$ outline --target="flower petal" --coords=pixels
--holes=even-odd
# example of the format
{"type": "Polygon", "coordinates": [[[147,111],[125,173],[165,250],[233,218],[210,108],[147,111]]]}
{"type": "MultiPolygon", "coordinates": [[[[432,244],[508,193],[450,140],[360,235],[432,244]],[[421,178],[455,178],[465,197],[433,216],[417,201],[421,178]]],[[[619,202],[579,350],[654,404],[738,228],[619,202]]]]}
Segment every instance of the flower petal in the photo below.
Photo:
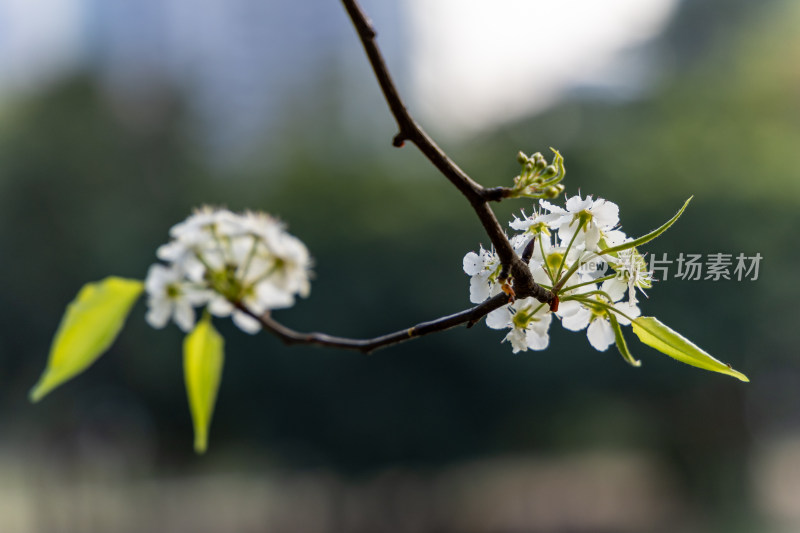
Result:
{"type": "Polygon", "coordinates": [[[512,346],[513,353],[517,353],[521,351],[525,351],[528,349],[527,340],[527,334],[526,330],[518,328],[513,328],[507,335],[504,340],[510,342],[512,346]]]}
{"type": "Polygon", "coordinates": [[[593,202],[591,196],[587,196],[587,198],[583,199],[578,195],[572,197],[567,200],[566,205],[567,210],[571,213],[577,213],[581,211],[586,210],[592,207],[593,202]]]}
{"type": "Polygon", "coordinates": [[[525,231],[533,224],[534,220],[533,218],[523,217],[525,218],[520,219],[515,216],[513,221],[509,222],[509,226],[513,229],[517,231],[525,231]]]}
{"type": "Polygon", "coordinates": [[[583,308],[582,304],[574,300],[569,300],[560,303],[557,313],[558,317],[564,318],[575,314],[583,308]]]}
{"type": "Polygon", "coordinates": [[[611,230],[609,231],[604,231],[603,236],[607,247],[612,247],[617,246],[629,239],[624,232],[620,230],[611,230]]]}
{"type": "Polygon", "coordinates": [[[588,227],[584,227],[585,236],[584,243],[586,249],[592,251],[598,251],[598,244],[601,236],[600,229],[595,223],[591,223],[588,227]]]}
{"type": "Polygon", "coordinates": [[[546,349],[549,343],[549,336],[547,330],[543,332],[538,331],[529,329],[526,336],[527,348],[534,350],[542,350],[546,349]]]}
{"type": "Polygon", "coordinates": [[[146,320],[149,325],[156,329],[161,329],[166,326],[172,313],[172,306],[170,301],[165,298],[150,298],[148,301],[148,310],[145,317],[146,320]]]}
{"type": "Polygon", "coordinates": [[[613,302],[617,302],[623,298],[628,287],[626,283],[618,277],[617,277],[607,280],[602,283],[601,290],[607,293],[611,298],[613,302]]]}
{"type": "Polygon", "coordinates": [[[483,262],[478,254],[471,251],[465,255],[463,259],[463,269],[466,274],[470,276],[474,276],[478,274],[483,268],[483,262]]]}
{"type": "Polygon", "coordinates": [[[587,336],[590,343],[593,347],[599,351],[605,351],[609,346],[615,342],[615,337],[613,329],[609,321],[602,318],[597,318],[591,322],[587,330],[587,336]]]}
{"type": "Polygon", "coordinates": [[[486,317],[486,324],[489,328],[496,329],[504,329],[510,326],[511,322],[511,315],[508,306],[504,306],[491,312],[486,317]]]}
{"type": "Polygon", "coordinates": [[[291,307],[294,303],[295,299],[292,293],[274,286],[268,279],[255,286],[255,291],[257,302],[253,307],[259,310],[264,309],[278,309],[291,307]]]}
{"type": "Polygon", "coordinates": [[[233,312],[232,319],[235,324],[242,330],[250,334],[255,334],[259,332],[261,328],[260,322],[249,315],[237,310],[233,312]]]}
{"type": "Polygon", "coordinates": [[[584,307],[582,307],[575,312],[562,318],[562,326],[572,331],[579,331],[587,327],[593,313],[584,307]]]}
{"type": "Polygon", "coordinates": [[[194,310],[191,304],[184,300],[176,300],[174,303],[174,321],[183,331],[188,333],[194,328],[195,318],[194,310]]]}
{"type": "Polygon", "coordinates": [[[472,277],[470,281],[470,301],[473,303],[480,303],[486,300],[490,295],[490,285],[488,279],[488,271],[486,275],[480,274],[472,277]]]}
{"type": "Polygon", "coordinates": [[[609,229],[619,223],[619,208],[615,203],[602,199],[598,199],[592,206],[591,211],[595,221],[598,225],[609,229]]]}
{"type": "Polygon", "coordinates": [[[539,205],[544,209],[550,212],[550,213],[562,215],[567,212],[562,208],[542,199],[543,200],[539,200],[539,205]]]}
{"type": "Polygon", "coordinates": [[[216,296],[208,303],[208,309],[211,314],[218,317],[225,317],[230,315],[233,311],[233,305],[229,302],[222,296],[216,296]]]}
{"type": "MultiPolygon", "coordinates": [[[[629,302],[620,302],[614,304],[614,307],[629,317],[635,319],[641,315],[641,311],[636,304],[629,302]]],[[[631,322],[626,317],[621,315],[617,315],[618,322],[622,325],[629,325],[631,322]]]]}

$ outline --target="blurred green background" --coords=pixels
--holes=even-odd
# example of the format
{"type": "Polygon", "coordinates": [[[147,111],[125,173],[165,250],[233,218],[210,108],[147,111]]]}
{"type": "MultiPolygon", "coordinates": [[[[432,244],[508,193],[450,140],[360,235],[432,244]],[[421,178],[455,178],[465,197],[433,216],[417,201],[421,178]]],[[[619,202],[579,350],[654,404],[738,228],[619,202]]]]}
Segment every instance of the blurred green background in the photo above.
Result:
{"type": "MultiPolygon", "coordinates": [[[[800,6],[792,1],[683,0],[662,35],[646,45],[662,53],[658,81],[635,98],[613,100],[578,91],[545,111],[466,138],[444,138],[443,147],[470,175],[487,186],[508,184],[518,170],[514,154],[558,148],[566,158],[568,194],[591,193],[619,203],[624,231],[639,236],[669,218],[689,195],[696,197],[677,225],[646,249],[651,253],[760,253],[763,257],[758,281],[668,281],[657,283],[640,306],[750,377],[749,384],[681,365],[628,338],[643,367],[632,369],[612,350],[596,353],[584,338],[553,324],[549,350],[513,355],[497,331],[458,329],[369,355],[285,346],[267,335],[247,336],[223,321],[217,324],[227,339],[227,359],[207,456],[195,456],[181,373],[181,333],[174,327],[155,332],[143,321],[145,305],[138,304],[116,346],[91,369],[35,406],[27,403],[27,391],[43,370],[50,341],[66,304],[82,284],[111,274],[142,278],[171,225],[202,203],[265,210],[280,216],[313,252],[316,272],[311,298],[275,316],[295,328],[365,338],[468,307],[468,279],[461,270],[462,255],[488,242],[467,203],[412,147],[390,148],[394,127],[347,20],[337,13],[355,71],[334,62],[305,74],[303,91],[276,106],[271,130],[252,141],[256,148],[231,162],[209,155],[204,131],[179,88],[156,76],[132,90],[112,92],[95,71],[73,72],[0,104],[0,314],[0,532],[235,531],[521,531],[566,532],[667,531],[774,532],[800,531],[800,376],[796,231],[800,222],[800,6]],[[339,105],[350,90],[362,95],[359,110],[339,105]]],[[[530,203],[515,200],[495,207],[501,222],[530,203]]],[[[386,52],[392,64],[404,65],[403,47],[386,52]]]]}

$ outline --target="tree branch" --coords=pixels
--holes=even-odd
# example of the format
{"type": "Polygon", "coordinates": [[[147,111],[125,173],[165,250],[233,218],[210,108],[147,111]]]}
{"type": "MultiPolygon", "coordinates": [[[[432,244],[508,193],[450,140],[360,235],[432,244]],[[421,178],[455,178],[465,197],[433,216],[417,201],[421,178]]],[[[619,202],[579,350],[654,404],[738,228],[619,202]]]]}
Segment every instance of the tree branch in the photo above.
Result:
{"type": "MultiPolygon", "coordinates": [[[[400,147],[407,140],[415,144],[434,166],[467,198],[481,222],[503,266],[503,272],[513,280],[513,293],[516,298],[533,297],[544,303],[554,302],[554,293],[536,284],[526,262],[518,257],[489,204],[490,201],[499,201],[508,196],[511,189],[501,187],[487,189],[472,179],[449,158],[412,118],[398,92],[375,40],[376,33],[356,0],[341,0],[356,29],[387,103],[399,129],[393,141],[394,146],[400,147]]],[[[508,303],[512,296],[504,292],[495,296],[476,306],[458,313],[415,325],[410,328],[369,339],[356,339],[334,336],[318,332],[304,333],[296,331],[274,320],[269,313],[260,315],[253,312],[241,303],[236,304],[237,308],[258,321],[264,329],[276,335],[286,344],[310,344],[369,353],[377,349],[465,324],[470,327],[489,313],[508,303]]]]}
{"type": "Polygon", "coordinates": [[[375,41],[376,33],[366,15],[355,0],[342,0],[345,8],[359,36],[381,89],[392,114],[396,120],[399,130],[393,141],[394,146],[401,147],[407,139],[415,144],[432,163],[470,200],[475,199],[479,201],[483,187],[474,181],[448,157],[412,118],[400,96],[388,70],[382,55],[375,41]]]}
{"type": "Polygon", "coordinates": [[[364,12],[355,0],[341,0],[358,34],[390,110],[396,121],[399,131],[393,141],[394,146],[401,147],[406,139],[415,144],[428,159],[469,201],[481,222],[502,264],[509,265],[516,295],[521,298],[531,296],[544,303],[549,303],[554,299],[554,294],[535,283],[528,267],[516,254],[488,202],[501,200],[507,194],[504,188],[486,189],[471,178],[450,159],[444,152],[424,131],[411,116],[402,100],[390,75],[382,55],[376,43],[376,33],[364,12]]]}
{"type": "Polygon", "coordinates": [[[370,339],[356,339],[334,336],[318,332],[306,333],[298,332],[274,320],[269,313],[259,315],[251,311],[241,303],[236,306],[241,311],[259,321],[263,328],[276,335],[287,345],[300,344],[310,344],[336,348],[353,350],[368,354],[378,349],[437,332],[444,331],[465,323],[469,328],[490,312],[503,306],[509,301],[509,295],[501,293],[474,307],[455,314],[420,323],[408,328],[370,339]]]}

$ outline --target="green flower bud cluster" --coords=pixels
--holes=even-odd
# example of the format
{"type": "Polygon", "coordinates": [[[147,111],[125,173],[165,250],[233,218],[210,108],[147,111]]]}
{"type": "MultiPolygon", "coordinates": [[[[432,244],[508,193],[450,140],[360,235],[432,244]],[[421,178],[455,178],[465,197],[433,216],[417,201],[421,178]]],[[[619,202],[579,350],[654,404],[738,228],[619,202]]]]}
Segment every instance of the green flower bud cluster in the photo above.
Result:
{"type": "Polygon", "coordinates": [[[564,186],[560,183],[565,175],[563,158],[557,150],[550,148],[554,153],[554,158],[552,164],[548,164],[544,156],[538,152],[530,156],[520,151],[517,156],[517,161],[522,167],[519,175],[514,178],[514,185],[509,196],[513,198],[522,197],[541,199],[553,199],[563,192],[564,186]]]}

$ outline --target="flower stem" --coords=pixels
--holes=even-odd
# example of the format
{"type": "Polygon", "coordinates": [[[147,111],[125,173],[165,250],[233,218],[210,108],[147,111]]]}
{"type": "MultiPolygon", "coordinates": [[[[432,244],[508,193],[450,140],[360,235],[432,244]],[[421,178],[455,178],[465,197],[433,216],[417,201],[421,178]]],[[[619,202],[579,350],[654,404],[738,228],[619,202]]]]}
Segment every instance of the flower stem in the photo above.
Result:
{"type": "Polygon", "coordinates": [[[569,252],[578,234],[583,227],[585,222],[582,220],[574,233],[565,251],[558,269],[558,278],[560,279],[562,271],[566,261],[569,252]]]}

